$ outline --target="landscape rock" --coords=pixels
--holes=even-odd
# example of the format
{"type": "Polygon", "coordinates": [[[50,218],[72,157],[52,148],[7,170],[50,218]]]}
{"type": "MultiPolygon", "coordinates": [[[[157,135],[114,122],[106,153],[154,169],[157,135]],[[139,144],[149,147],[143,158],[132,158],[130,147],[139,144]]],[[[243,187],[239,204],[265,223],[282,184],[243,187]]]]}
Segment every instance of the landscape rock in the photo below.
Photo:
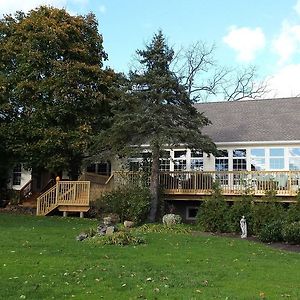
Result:
{"type": "Polygon", "coordinates": [[[104,234],[108,235],[112,235],[115,231],[115,226],[108,226],[106,230],[106,233],[104,234]]]}
{"type": "Polygon", "coordinates": [[[162,220],[163,224],[168,226],[176,224],[180,224],[182,220],[181,216],[180,215],[172,214],[167,214],[163,216],[162,220]]]}
{"type": "Polygon", "coordinates": [[[104,225],[109,226],[112,224],[112,220],[110,216],[106,217],[104,217],[103,220],[104,225]]]}
{"type": "Polygon", "coordinates": [[[77,241],[82,241],[87,238],[88,238],[88,235],[85,233],[80,233],[76,238],[77,241]]]}
{"type": "Polygon", "coordinates": [[[134,227],[134,222],[132,221],[124,221],[124,227],[126,228],[130,228],[134,227]]]}

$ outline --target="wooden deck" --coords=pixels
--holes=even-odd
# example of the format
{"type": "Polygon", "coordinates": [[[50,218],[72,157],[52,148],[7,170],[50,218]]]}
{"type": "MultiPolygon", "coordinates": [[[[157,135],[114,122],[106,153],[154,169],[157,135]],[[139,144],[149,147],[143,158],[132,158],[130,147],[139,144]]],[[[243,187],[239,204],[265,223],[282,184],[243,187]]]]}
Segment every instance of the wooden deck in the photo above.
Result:
{"type": "Polygon", "coordinates": [[[63,211],[65,216],[69,212],[80,212],[80,215],[83,216],[83,212],[86,212],[89,208],[89,204],[90,181],[58,181],[54,186],[38,197],[37,202],[37,215],[47,215],[52,211],[56,209],[63,211]]]}
{"type": "MultiPolygon", "coordinates": [[[[159,179],[162,190],[165,196],[171,196],[179,198],[195,196],[204,196],[211,195],[213,188],[213,183],[218,182],[224,196],[239,196],[249,194],[260,197],[266,195],[267,192],[272,192],[281,197],[294,197],[298,194],[300,187],[300,171],[224,171],[220,172],[192,171],[177,171],[172,172],[160,172],[159,179]]],[[[115,183],[123,183],[127,173],[127,181],[132,182],[141,181],[142,176],[138,173],[128,172],[114,172],[115,183]]]]}
{"type": "MultiPolygon", "coordinates": [[[[271,192],[277,195],[281,201],[288,202],[295,202],[300,189],[300,171],[229,171],[219,172],[185,171],[172,172],[160,172],[159,177],[160,185],[162,189],[165,199],[172,200],[202,200],[207,196],[211,195],[214,182],[218,182],[222,191],[223,195],[228,196],[232,200],[237,196],[248,194],[258,197],[264,196],[267,192],[271,192]]],[[[123,171],[121,172],[114,172],[110,177],[102,178],[96,177],[92,175],[85,175],[85,178],[91,180],[71,181],[58,181],[54,186],[38,197],[37,202],[37,215],[46,215],[56,209],[64,212],[64,216],[69,212],[80,212],[81,216],[90,208],[90,200],[95,200],[105,193],[125,184],[149,184],[149,179],[144,173],[123,171]],[[93,193],[92,199],[90,199],[90,189],[93,193]]]]}

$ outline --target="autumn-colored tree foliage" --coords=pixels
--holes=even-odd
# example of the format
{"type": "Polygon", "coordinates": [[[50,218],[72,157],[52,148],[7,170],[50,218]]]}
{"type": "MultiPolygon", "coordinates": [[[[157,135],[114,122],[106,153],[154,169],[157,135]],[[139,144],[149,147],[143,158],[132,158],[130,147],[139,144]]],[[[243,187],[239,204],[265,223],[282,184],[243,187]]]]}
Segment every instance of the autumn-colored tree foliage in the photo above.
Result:
{"type": "Polygon", "coordinates": [[[103,70],[103,62],[107,57],[102,45],[102,37],[98,32],[98,25],[94,15],[90,14],[85,16],[72,16],[63,9],[42,6],[26,14],[19,12],[12,16],[5,16],[0,22],[0,117],[3,125],[0,129],[6,132],[7,142],[9,151],[32,168],[44,168],[56,172],[67,170],[72,178],[76,178],[93,135],[107,127],[107,116],[109,112],[108,98],[109,86],[114,76],[113,70],[103,70]]]}

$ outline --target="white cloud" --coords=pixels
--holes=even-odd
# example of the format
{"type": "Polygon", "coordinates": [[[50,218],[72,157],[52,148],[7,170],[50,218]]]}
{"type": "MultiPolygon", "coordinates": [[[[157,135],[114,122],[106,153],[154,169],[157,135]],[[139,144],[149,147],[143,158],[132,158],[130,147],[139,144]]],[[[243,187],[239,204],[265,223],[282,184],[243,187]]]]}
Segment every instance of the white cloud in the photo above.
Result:
{"type": "Polygon", "coordinates": [[[299,16],[300,14],[300,0],[298,0],[293,8],[294,8],[294,9],[299,16]]]}
{"type": "Polygon", "coordinates": [[[270,91],[268,97],[292,97],[300,95],[300,87],[299,83],[300,73],[300,64],[290,64],[280,68],[277,72],[267,79],[268,83],[268,88],[270,91]]]}
{"type": "Polygon", "coordinates": [[[282,64],[288,61],[295,53],[300,52],[300,25],[291,25],[289,22],[285,21],[282,24],[282,26],[280,34],[274,39],[273,44],[273,50],[278,54],[280,58],[279,63],[282,64]]]}
{"type": "Polygon", "coordinates": [[[232,48],[237,52],[238,56],[238,60],[248,62],[254,59],[257,51],[265,47],[265,37],[262,29],[258,27],[254,29],[243,27],[238,28],[234,26],[229,29],[229,33],[222,39],[228,46],[232,48]]]}

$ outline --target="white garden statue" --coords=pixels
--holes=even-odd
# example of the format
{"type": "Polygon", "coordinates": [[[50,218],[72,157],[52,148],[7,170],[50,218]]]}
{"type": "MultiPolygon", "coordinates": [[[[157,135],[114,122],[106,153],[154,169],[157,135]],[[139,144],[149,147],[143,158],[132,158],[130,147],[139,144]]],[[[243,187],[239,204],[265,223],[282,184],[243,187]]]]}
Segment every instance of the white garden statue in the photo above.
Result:
{"type": "Polygon", "coordinates": [[[241,221],[240,219],[241,234],[241,238],[247,238],[247,225],[245,217],[246,216],[242,216],[241,221]]]}

